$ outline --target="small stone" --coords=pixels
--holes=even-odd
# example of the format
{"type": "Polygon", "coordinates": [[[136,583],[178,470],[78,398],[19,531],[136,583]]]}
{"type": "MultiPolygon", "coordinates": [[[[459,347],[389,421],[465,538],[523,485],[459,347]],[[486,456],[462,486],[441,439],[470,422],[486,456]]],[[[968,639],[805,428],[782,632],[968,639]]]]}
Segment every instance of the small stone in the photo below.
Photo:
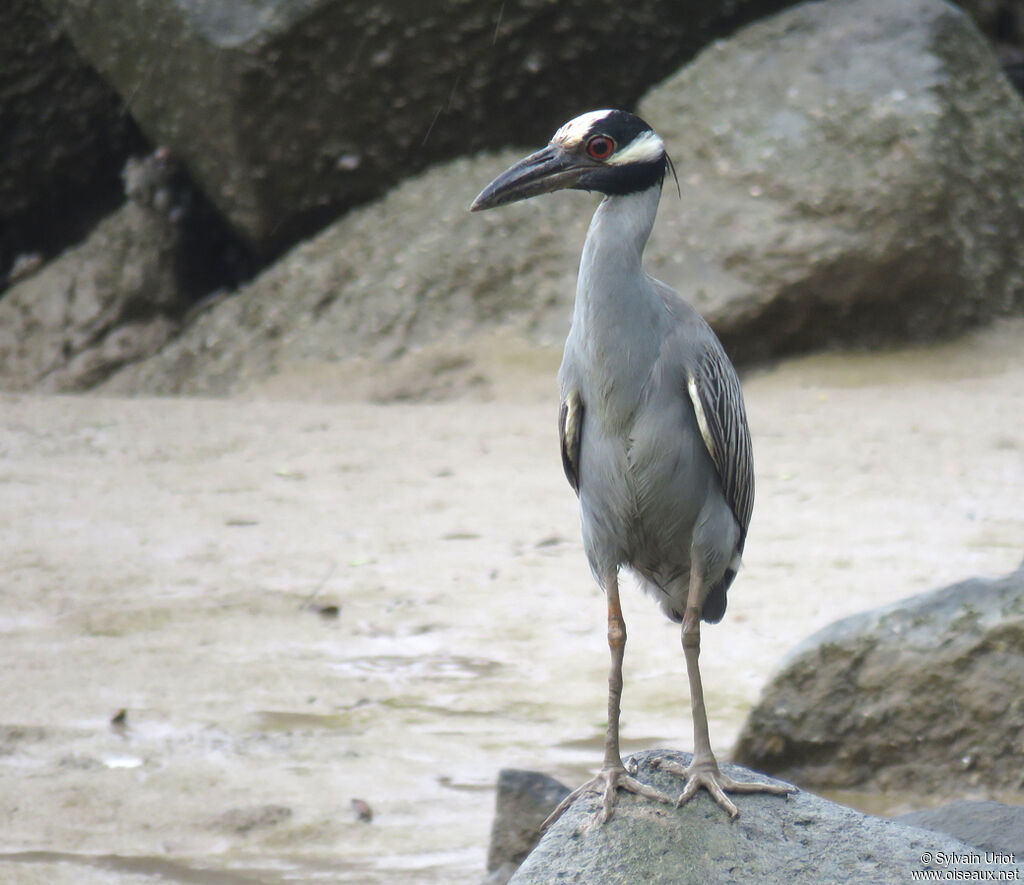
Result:
{"type": "Polygon", "coordinates": [[[351,799],[351,806],[355,814],[357,820],[361,822],[368,823],[372,822],[373,818],[373,811],[371,807],[365,800],[358,798],[351,799]]]}

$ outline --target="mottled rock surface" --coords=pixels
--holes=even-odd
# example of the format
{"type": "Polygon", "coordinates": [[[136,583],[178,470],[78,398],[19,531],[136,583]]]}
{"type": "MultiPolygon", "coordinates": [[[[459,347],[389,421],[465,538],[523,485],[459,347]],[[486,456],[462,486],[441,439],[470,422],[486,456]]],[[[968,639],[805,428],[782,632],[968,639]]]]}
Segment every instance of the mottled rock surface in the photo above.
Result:
{"type": "Polygon", "coordinates": [[[1024,306],[1024,259],[1016,243],[1024,226],[1024,105],[1003,75],[993,53],[970,19],[953,5],[933,0],[841,0],[803,4],[748,28],[709,49],[641,102],[640,110],[664,135],[679,169],[682,199],[668,186],[652,244],[652,273],[689,291],[735,355],[747,360],[839,341],[873,343],[889,338],[921,340],[1024,306]]]}
{"type": "MultiPolygon", "coordinates": [[[[947,857],[969,855],[974,849],[953,838],[865,815],[804,791],[785,798],[760,794],[739,797],[740,817],[732,822],[704,792],[679,810],[628,795],[621,797],[614,817],[603,826],[592,826],[600,802],[596,795],[576,803],[553,826],[510,881],[515,885],[548,885],[553,882],[634,885],[638,882],[661,883],[699,882],[820,883],[826,882],[907,883],[916,869],[951,870],[1015,869],[1017,865],[996,865],[961,861],[945,862],[947,857]]],[[[632,757],[639,761],[641,778],[670,793],[680,789],[680,780],[649,767],[650,752],[632,757]]],[[[733,764],[723,767],[736,779],[749,779],[756,774],[733,764]]],[[[678,753],[679,761],[688,762],[689,754],[678,753]]]]}
{"type": "Polygon", "coordinates": [[[547,136],[569,111],[599,103],[630,104],[713,38],[785,4],[784,0],[742,0],[723,5],[709,0],[623,4],[608,0],[576,0],[555,4],[542,0],[497,4],[484,0],[367,3],[350,0],[222,0],[216,3],[172,0],[45,0],[68,29],[79,50],[114,84],[151,141],[169,146],[188,166],[199,186],[258,251],[267,253],[310,233],[345,208],[368,199],[431,163],[514,140],[530,142],[547,136]],[[623,46],[629,46],[630,64],[621,63],[623,46]]]}
{"type": "Polygon", "coordinates": [[[905,789],[939,795],[971,791],[1021,790],[1024,784],[1024,567],[1000,580],[974,579],[836,622],[804,641],[787,657],[747,719],[733,753],[736,760],[810,788],[905,789]]]}
{"type": "Polygon", "coordinates": [[[336,362],[352,367],[346,380],[353,394],[378,399],[418,399],[444,395],[448,380],[454,378],[455,388],[463,391],[477,373],[474,344],[490,328],[507,327],[514,335],[559,348],[567,326],[579,249],[594,200],[585,195],[512,206],[502,212],[471,214],[466,209],[480,186],[503,169],[517,152],[497,156],[458,160],[400,185],[383,199],[355,211],[290,252],[252,282],[200,312],[185,331],[153,358],[126,368],[104,388],[111,393],[139,392],[221,395],[243,392],[273,375],[297,367],[336,362]]]}
{"type": "MultiPolygon", "coordinates": [[[[665,136],[679,171],[682,200],[669,182],[648,254],[650,270],[697,303],[736,357],[747,360],[826,344],[935,336],[1019,307],[1024,260],[1017,243],[1024,220],[1024,106],[1000,73],[991,52],[968,18],[941,0],[844,0],[798,7],[718,44],[649,95],[640,109],[665,136]]],[[[362,207],[295,249],[236,294],[213,305],[155,359],[130,367],[111,383],[111,392],[235,394],[295,366],[329,362],[353,366],[344,385],[376,399],[431,398],[477,383],[485,392],[495,371],[479,344],[489,330],[504,329],[538,347],[558,350],[568,326],[579,254],[595,198],[566,192],[471,216],[465,209],[484,183],[536,145],[446,164],[404,183],[378,202],[362,207]]]]}
{"type": "Polygon", "coordinates": [[[7,390],[75,391],[93,387],[121,366],[153,354],[176,332],[181,312],[178,279],[178,232],[172,221],[162,212],[129,199],[122,208],[102,221],[86,240],[11,287],[0,300],[0,387],[7,390]]]}

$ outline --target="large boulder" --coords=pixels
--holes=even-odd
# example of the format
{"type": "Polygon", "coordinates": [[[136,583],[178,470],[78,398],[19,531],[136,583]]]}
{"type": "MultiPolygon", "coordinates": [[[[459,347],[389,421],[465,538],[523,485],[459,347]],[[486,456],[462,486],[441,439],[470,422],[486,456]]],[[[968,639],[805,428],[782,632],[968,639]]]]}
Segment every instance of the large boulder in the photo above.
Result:
{"type": "Polygon", "coordinates": [[[806,640],[787,657],[745,722],[733,754],[736,760],[811,788],[854,788],[860,790],[889,790],[943,796],[981,792],[1024,791],[1024,593],[1024,567],[1000,580],[974,579],[835,622],[806,640]]]}
{"type": "MultiPolygon", "coordinates": [[[[1024,219],[1023,107],[968,18],[941,0],[839,0],[800,6],[718,44],[647,97],[641,109],[666,136],[680,172],[681,201],[669,181],[648,256],[652,270],[696,302],[738,357],[749,359],[830,342],[935,335],[1019,305],[1024,256],[1017,246],[1024,219]]],[[[568,324],[581,243],[595,200],[583,194],[561,194],[473,216],[465,211],[473,196],[494,175],[548,137],[514,151],[447,163],[405,183],[374,204],[356,210],[289,254],[234,296],[221,299],[156,359],[130,368],[112,382],[111,392],[235,393],[293,366],[320,362],[353,366],[333,382],[337,388],[382,398],[435,396],[477,382],[484,390],[498,374],[474,343],[484,328],[508,327],[534,344],[558,348],[568,324]]]]}
{"type": "MultiPolygon", "coordinates": [[[[554,824],[510,881],[514,885],[548,885],[553,882],[618,884],[695,882],[708,883],[756,882],[818,885],[823,882],[906,883],[925,870],[955,878],[1005,871],[1011,878],[1024,872],[1017,863],[986,862],[983,853],[948,836],[904,826],[893,821],[872,817],[803,791],[785,798],[760,794],[739,797],[740,817],[732,822],[704,791],[680,809],[623,794],[612,819],[603,825],[593,825],[601,801],[594,795],[582,797],[554,824]]],[[[651,751],[635,755],[642,779],[671,794],[680,791],[679,779],[650,767],[651,751]]],[[[757,778],[755,773],[731,764],[723,768],[738,780],[757,778]]],[[[686,764],[690,754],[662,752],[686,764]]]]}
{"type": "Polygon", "coordinates": [[[920,810],[903,814],[894,819],[898,822],[910,826],[948,834],[962,841],[990,852],[1009,853],[1024,861],[1024,806],[1012,806],[990,800],[957,800],[941,807],[920,810]]]}
{"type": "Polygon", "coordinates": [[[744,360],[836,342],[927,338],[1024,306],[1024,254],[1018,246],[1024,227],[1024,104],[1003,75],[990,47],[964,12],[940,0],[836,0],[801,5],[746,29],[707,51],[642,101],[640,112],[665,135],[679,169],[681,200],[669,184],[652,244],[652,272],[690,292],[735,355],[744,360]]]}
{"type": "Polygon", "coordinates": [[[715,37],[738,24],[785,5],[785,0],[742,0],[723,5],[713,0],[624,4],[609,0],[584,0],[554,4],[547,0],[499,4],[484,0],[364,3],[353,0],[223,0],[214,4],[186,0],[44,0],[65,25],[79,50],[113,83],[152,142],[168,146],[189,167],[196,182],[256,249],[265,253],[311,232],[344,208],[377,195],[401,179],[437,161],[513,140],[530,142],[545,136],[571,111],[600,102],[627,105],[715,37]]]}

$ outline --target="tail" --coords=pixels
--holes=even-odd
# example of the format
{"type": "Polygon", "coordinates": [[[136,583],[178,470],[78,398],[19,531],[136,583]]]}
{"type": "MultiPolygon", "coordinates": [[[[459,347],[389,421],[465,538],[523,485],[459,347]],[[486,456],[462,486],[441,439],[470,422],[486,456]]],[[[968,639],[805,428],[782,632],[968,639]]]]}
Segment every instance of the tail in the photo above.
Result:
{"type": "Polygon", "coordinates": [[[727,591],[736,575],[736,570],[730,567],[726,571],[721,580],[714,585],[708,593],[703,604],[701,618],[705,622],[713,624],[720,622],[726,613],[727,605],[727,591]]]}

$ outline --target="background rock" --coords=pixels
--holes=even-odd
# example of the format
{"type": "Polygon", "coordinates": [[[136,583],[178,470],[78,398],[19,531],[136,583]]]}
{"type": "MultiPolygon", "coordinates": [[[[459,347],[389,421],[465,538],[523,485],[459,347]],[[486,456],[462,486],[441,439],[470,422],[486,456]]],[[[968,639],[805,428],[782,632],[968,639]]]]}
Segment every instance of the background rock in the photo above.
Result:
{"type": "Polygon", "coordinates": [[[8,274],[20,254],[34,254],[50,258],[68,243],[81,239],[92,225],[121,204],[119,173],[128,154],[145,150],[144,140],[115,91],[78,56],[71,43],[36,0],[6,0],[0,7],[0,234],[0,292],[5,287],[8,274]]]}
{"type": "MultiPolygon", "coordinates": [[[[163,144],[186,165],[195,192],[183,228],[183,260],[197,272],[182,276],[183,301],[224,286],[233,288],[273,255],[357,203],[437,161],[486,146],[535,143],[580,108],[603,104],[633,106],[641,93],[717,36],[789,4],[784,0],[746,0],[725,5],[696,0],[681,4],[653,0],[629,6],[575,2],[552,5],[536,0],[495,7],[464,0],[436,15],[419,7],[414,17],[388,3],[356,7],[348,0],[227,0],[216,5],[123,0],[14,0],[0,11],[0,125],[7,135],[0,158],[0,284],[11,270],[47,259],[81,237],[121,200],[116,174],[127,157],[163,144]],[[225,218],[258,248],[258,257],[228,228],[225,218]],[[152,141],[145,145],[136,118],[152,141]],[[633,53],[624,65],[623,44],[633,53]]],[[[1024,82],[1022,11],[1011,0],[965,0],[964,5],[997,47],[1005,68],[1024,82]]]]}
{"type": "Polygon", "coordinates": [[[107,393],[236,394],[290,368],[340,361],[348,370],[337,384],[354,396],[384,399],[443,396],[447,378],[454,376],[456,390],[465,390],[479,371],[475,343],[497,327],[559,349],[566,329],[579,249],[594,200],[585,195],[512,206],[502,212],[471,214],[466,209],[480,187],[520,155],[518,151],[491,157],[458,160],[402,184],[380,201],[358,209],[291,252],[235,294],[208,305],[178,337],[153,358],[124,369],[105,386],[107,393]]]}
{"type": "Polygon", "coordinates": [[[955,838],[988,851],[1014,854],[1017,859],[1024,859],[1024,807],[1007,805],[989,800],[978,801],[958,800],[942,807],[912,812],[898,816],[895,821],[914,827],[945,833],[955,838]]]}
{"type": "MultiPolygon", "coordinates": [[[[698,304],[737,358],[749,360],[837,341],[857,343],[941,334],[1022,305],[1024,259],[1016,245],[1024,222],[1024,109],[973,24],[954,8],[937,0],[846,0],[798,7],[718,44],[648,96],[640,109],[664,134],[678,162],[682,200],[669,183],[648,255],[651,270],[698,304]]],[[[472,386],[487,392],[499,371],[478,343],[497,327],[557,352],[568,325],[579,253],[595,198],[565,193],[474,216],[465,211],[473,196],[498,172],[549,137],[549,131],[534,144],[490,158],[463,159],[435,168],[349,215],[292,252],[234,296],[212,306],[156,359],[128,369],[111,382],[110,392],[234,394],[298,364],[347,363],[351,368],[332,383],[382,399],[435,397],[472,386]]]]}
{"type": "Polygon", "coordinates": [[[487,861],[487,869],[490,875],[487,881],[490,885],[507,882],[512,872],[518,867],[540,839],[540,828],[546,818],[571,790],[556,780],[539,772],[505,769],[499,773],[495,809],[487,861]]]}
{"type": "Polygon", "coordinates": [[[120,210],[102,221],[81,245],[74,247],[37,272],[14,284],[0,301],[0,375],[7,390],[73,391],[92,387],[120,366],[156,352],[176,330],[181,312],[179,276],[180,242],[171,192],[165,186],[159,157],[133,162],[126,182],[131,198],[120,210]]]}
{"type": "Polygon", "coordinates": [[[681,176],[681,201],[668,188],[652,243],[652,273],[690,293],[739,359],[759,358],[839,341],[873,343],[889,338],[918,339],[948,332],[1024,305],[1024,259],[1015,244],[1024,228],[1024,104],[1002,75],[993,53],[968,17],[951,5],[933,0],[855,0],[801,5],[751,27],[709,49],[641,102],[640,113],[655,123],[671,147],[681,176]]]}
{"type": "MultiPolygon", "coordinates": [[[[871,817],[803,791],[784,799],[763,794],[739,797],[740,818],[732,823],[704,792],[679,810],[627,795],[621,798],[613,818],[604,826],[588,828],[600,804],[594,795],[575,803],[552,828],[510,881],[516,885],[599,881],[604,884],[711,882],[816,883],[826,882],[907,883],[913,871],[931,866],[921,861],[923,853],[966,853],[972,849],[950,837],[906,827],[892,821],[871,817]]],[[[679,780],[649,767],[650,752],[635,755],[641,766],[641,778],[670,793],[680,789],[679,780]]],[[[733,765],[722,767],[736,779],[749,779],[754,773],[733,765]]],[[[983,870],[986,864],[940,865],[933,868],[983,870]]],[[[685,763],[690,754],[671,753],[685,763]]]]}
{"type": "Polygon", "coordinates": [[[1020,664],[1024,649],[1024,567],[997,581],[974,579],[836,622],[805,641],[788,656],[744,724],[733,755],[736,760],[783,777],[808,788],[905,789],[942,796],[981,791],[1020,790],[1024,785],[1024,671],[1020,664]]]}
{"type": "Polygon", "coordinates": [[[47,0],[80,50],[116,87],[153,143],[165,144],[186,164],[200,188],[257,250],[265,254],[298,240],[357,202],[365,201],[429,164],[490,146],[539,140],[579,109],[598,104],[633,105],[640,94],[712,39],[742,23],[784,5],[783,0],[746,0],[725,4],[704,0],[626,4],[605,0],[552,4],[546,0],[499,4],[477,0],[409,4],[344,0],[233,0],[210,5],[177,0],[47,0]]]}

